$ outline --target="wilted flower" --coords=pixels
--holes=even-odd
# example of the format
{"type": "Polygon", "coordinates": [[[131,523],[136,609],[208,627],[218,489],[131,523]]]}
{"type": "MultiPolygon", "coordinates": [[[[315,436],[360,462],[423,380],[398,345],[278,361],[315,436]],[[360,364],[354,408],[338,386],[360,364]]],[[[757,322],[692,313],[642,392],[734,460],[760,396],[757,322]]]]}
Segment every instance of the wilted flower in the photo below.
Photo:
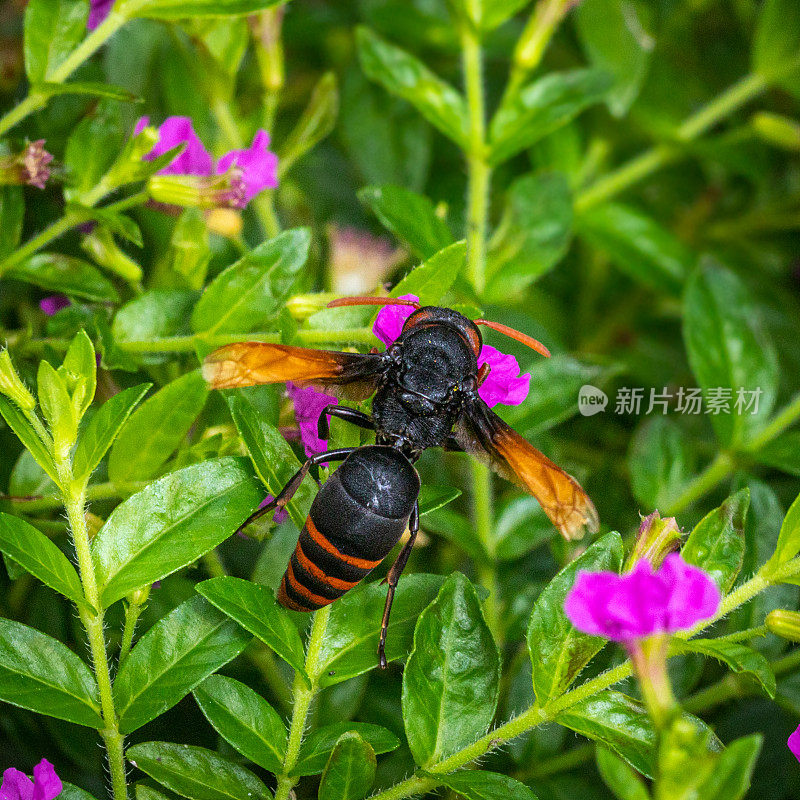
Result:
{"type": "Polygon", "coordinates": [[[360,295],[371,291],[377,287],[397,264],[405,258],[405,253],[400,249],[394,248],[386,238],[374,236],[366,232],[349,227],[331,226],[328,231],[330,247],[330,267],[333,289],[337,294],[350,295],[360,295]]]}
{"type": "Polygon", "coordinates": [[[710,576],[701,570],[685,563],[679,554],[670,554],[665,560],[661,568],[655,573],[647,560],[638,561],[631,572],[621,575],[611,572],[579,572],[574,585],[565,599],[565,612],[575,627],[584,632],[623,643],[655,635],[689,629],[697,622],[712,617],[720,607],[720,591],[710,576]]]}
{"type": "MultiPolygon", "coordinates": [[[[491,408],[499,403],[509,405],[520,405],[528,395],[530,383],[530,373],[520,374],[519,364],[514,356],[502,353],[493,347],[484,344],[478,359],[478,368],[487,362],[491,368],[488,376],[478,390],[480,396],[491,408]]],[[[387,347],[399,337],[405,322],[415,309],[411,306],[391,305],[382,308],[376,318],[372,331],[387,347]]],[[[418,301],[418,296],[406,294],[400,298],[418,301]]]]}
{"type": "Polygon", "coordinates": [[[312,387],[302,388],[290,382],[286,384],[287,393],[294,404],[296,421],[300,430],[300,434],[306,455],[311,456],[325,451],[328,443],[318,437],[318,421],[323,409],[328,405],[337,404],[337,398],[318,391],[312,387]]]}
{"type": "Polygon", "coordinates": [[[631,567],[641,560],[647,560],[653,568],[658,568],[669,553],[678,549],[682,534],[675,519],[671,517],[662,519],[657,510],[642,519],[637,536],[635,545],[628,561],[628,566],[631,567]]]}
{"type": "Polygon", "coordinates": [[[72,302],[65,295],[59,294],[54,295],[43,298],[39,303],[40,309],[48,316],[53,316],[59,311],[70,306],[72,302]]]}
{"type": "MultiPolygon", "coordinates": [[[[195,132],[190,117],[171,116],[158,129],[159,140],[144,159],[152,160],[185,143],[185,149],[166,166],[158,171],[157,176],[176,176],[170,180],[156,177],[150,179],[149,188],[153,200],[170,204],[206,208],[223,207],[244,208],[253,197],[265,189],[277,186],[277,156],[268,150],[269,136],[263,129],[257,132],[250,148],[232,151],[221,157],[215,167],[214,161],[195,132]]],[[[150,122],[145,116],[137,122],[133,135],[141,133],[150,122]]]]}
{"type": "Polygon", "coordinates": [[[26,774],[12,767],[5,770],[0,788],[0,800],[54,800],[62,791],[63,785],[50,762],[43,758],[33,769],[34,781],[30,780],[26,774]]]}
{"type": "Polygon", "coordinates": [[[114,4],[115,0],[90,0],[91,7],[87,23],[87,28],[92,31],[101,23],[105,20],[114,4]]]}
{"type": "Polygon", "coordinates": [[[53,160],[53,156],[44,149],[44,139],[29,143],[24,150],[16,154],[0,157],[0,185],[30,185],[43,190],[50,175],[49,163],[53,160]]]}
{"type": "Polygon", "coordinates": [[[787,744],[791,752],[797,759],[800,763],[800,725],[789,737],[787,744]]]}

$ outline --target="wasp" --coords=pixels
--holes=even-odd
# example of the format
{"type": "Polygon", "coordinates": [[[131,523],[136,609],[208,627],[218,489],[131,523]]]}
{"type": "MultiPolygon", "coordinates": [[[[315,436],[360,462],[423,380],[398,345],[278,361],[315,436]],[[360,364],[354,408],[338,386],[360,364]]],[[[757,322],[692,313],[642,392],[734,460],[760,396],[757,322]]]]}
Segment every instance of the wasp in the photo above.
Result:
{"type": "Polygon", "coordinates": [[[598,529],[598,516],[593,504],[580,485],[497,416],[479,396],[478,389],[489,374],[488,365],[477,367],[483,340],[478,326],[486,326],[518,340],[549,357],[547,349],[535,339],[501,324],[481,319],[473,320],[450,308],[420,305],[410,300],[375,297],[350,297],[333,301],[330,306],[403,304],[415,307],[397,340],[383,352],[347,353],[259,342],[234,343],[215,350],[204,360],[203,373],[211,387],[221,389],[290,381],[299,385],[314,385],[345,400],[358,401],[373,397],[371,415],[344,405],[328,405],[319,417],[319,438],[327,440],[331,416],[375,432],[375,445],[330,450],[310,457],[269,505],[256,512],[251,519],[288,503],[311,467],[338,460],[343,462],[316,495],[279,588],[278,601],[287,608],[308,613],[331,603],[355,586],[386,558],[408,528],[410,534],[385,578],[388,588],[378,648],[380,666],[386,667],[385,644],[393,597],[418,533],[420,480],[414,465],[424,450],[433,447],[467,452],[490,464],[497,473],[531,493],[562,535],[569,540],[598,529]]]}

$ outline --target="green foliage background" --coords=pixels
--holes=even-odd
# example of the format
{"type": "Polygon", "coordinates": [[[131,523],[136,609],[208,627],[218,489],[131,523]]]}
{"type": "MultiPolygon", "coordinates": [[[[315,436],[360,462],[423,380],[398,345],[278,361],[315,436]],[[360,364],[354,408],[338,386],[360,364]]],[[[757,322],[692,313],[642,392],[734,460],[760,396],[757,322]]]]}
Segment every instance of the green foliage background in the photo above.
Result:
{"type": "MultiPolygon", "coordinates": [[[[575,633],[560,611],[580,547],[561,542],[535,502],[462,456],[427,452],[421,463],[424,543],[414,552],[394,610],[388,653],[406,664],[378,673],[373,655],[384,592],[375,584],[348,595],[305,632],[305,618],[281,612],[272,599],[315,488],[304,484],[290,509],[291,521],[229,537],[269,489],[274,494],[303,458],[295,440],[282,437],[294,420],[279,387],[209,394],[197,370],[199,358],[223,342],[253,338],[330,348],[374,346],[370,310],[323,310],[334,284],[330,226],[351,226],[392,239],[406,254],[386,278],[395,290],[503,322],[543,340],[554,354],[548,362],[507,340],[489,339],[533,373],[529,398],[501,413],[516,429],[580,480],[598,507],[603,530],[576,566],[620,569],[642,515],[656,508],[692,532],[683,555],[712,573],[728,594],[713,636],[677,644],[669,667],[678,699],[729,747],[712,763],[713,735],[701,726],[690,761],[716,765],[716,778],[693,788],[706,797],[787,800],[798,795],[800,772],[784,743],[800,719],[800,661],[796,647],[761,628],[770,609],[798,609],[800,512],[795,504],[800,473],[800,160],[800,7],[795,0],[505,0],[363,0],[341,3],[292,0],[282,13],[265,0],[119,0],[108,22],[86,37],[86,0],[14,0],[2,8],[0,146],[10,153],[39,138],[56,158],[47,189],[0,186],[0,333],[26,386],[36,387],[49,434],[1,397],[0,544],[7,570],[0,578],[0,699],[0,765],[30,769],[45,754],[78,798],[105,792],[103,740],[110,753],[126,744],[138,800],[264,796],[278,785],[278,797],[362,798],[371,790],[388,800],[439,789],[455,797],[646,798],[645,781],[658,772],[654,730],[640,704],[619,650],[575,633]],[[280,187],[258,197],[241,216],[211,222],[195,208],[174,216],[147,205],[149,168],[130,133],[141,116],[187,115],[215,156],[249,143],[256,128],[267,127],[280,160],[280,187]],[[758,414],[645,414],[650,393],[681,387],[761,389],[758,414]],[[86,660],[88,639],[95,671],[101,652],[111,660],[114,730],[109,733],[108,700],[86,660]],[[588,382],[612,398],[604,414],[579,416],[577,391],[588,382]],[[471,654],[463,675],[435,661],[443,636],[471,654]],[[626,386],[645,390],[641,413],[615,413],[614,398],[626,386]],[[48,319],[37,302],[56,291],[73,304],[48,319]],[[481,775],[453,771],[480,757],[481,775]],[[438,722],[425,714],[441,700],[438,722]]],[[[665,773],[655,798],[692,796],[665,773]]],[[[359,435],[334,421],[333,445],[356,444],[359,435]]]]}

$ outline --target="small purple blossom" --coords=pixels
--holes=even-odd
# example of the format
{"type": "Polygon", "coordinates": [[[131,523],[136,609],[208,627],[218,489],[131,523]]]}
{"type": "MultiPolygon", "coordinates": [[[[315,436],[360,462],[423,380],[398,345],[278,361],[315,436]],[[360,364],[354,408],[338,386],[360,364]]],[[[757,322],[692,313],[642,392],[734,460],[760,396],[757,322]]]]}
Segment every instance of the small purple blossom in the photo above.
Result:
{"type": "Polygon", "coordinates": [[[719,589],[709,575],[694,566],[686,564],[678,553],[668,555],[659,571],[654,572],[649,562],[645,560],[638,561],[631,572],[621,575],[606,571],[594,572],[580,571],[573,587],[565,599],[564,609],[566,614],[576,628],[586,633],[625,643],[656,635],[689,629],[697,622],[710,618],[717,612],[721,598],[719,589]]]}
{"type": "Polygon", "coordinates": [[[65,295],[59,294],[54,295],[43,298],[39,303],[40,309],[48,316],[53,316],[59,311],[70,306],[72,302],[65,295]]]}
{"type": "Polygon", "coordinates": [[[91,7],[87,23],[87,29],[91,31],[97,27],[105,20],[114,4],[115,0],[90,0],[91,7]]]}
{"type": "Polygon", "coordinates": [[[797,729],[789,736],[787,743],[789,749],[800,763],[800,724],[797,729]]]}
{"type": "MultiPolygon", "coordinates": [[[[478,360],[478,366],[488,363],[491,369],[489,374],[477,392],[490,408],[500,403],[507,405],[520,405],[529,393],[530,373],[521,374],[519,365],[515,357],[509,354],[505,354],[488,345],[483,345],[478,360]]],[[[387,346],[396,340],[400,335],[407,318],[416,310],[411,306],[389,305],[383,307],[377,316],[373,328],[373,333],[387,346]]],[[[418,296],[408,295],[401,295],[401,299],[418,301],[418,296]]]]}
{"type": "MultiPolygon", "coordinates": [[[[273,515],[273,520],[276,524],[280,524],[288,519],[288,511],[284,508],[278,508],[273,515]]],[[[259,505],[259,509],[263,508],[275,499],[272,494],[268,494],[259,505]]]]}
{"type": "Polygon", "coordinates": [[[53,160],[53,155],[44,149],[45,140],[41,139],[28,143],[24,150],[11,155],[0,157],[0,185],[29,185],[43,190],[50,175],[49,165],[53,160]]]}
{"type": "Polygon", "coordinates": [[[328,405],[337,404],[337,398],[318,391],[312,387],[302,388],[290,382],[286,384],[288,394],[294,405],[296,418],[305,452],[308,457],[326,451],[327,441],[320,439],[318,435],[318,421],[323,409],[328,405]]]}
{"type": "Polygon", "coordinates": [[[0,800],[53,800],[62,792],[63,786],[52,764],[44,758],[33,768],[34,780],[30,780],[26,774],[12,767],[5,770],[0,788],[0,800]]]}
{"type": "MultiPolygon", "coordinates": [[[[190,117],[170,116],[158,129],[159,139],[154,148],[144,158],[151,160],[182,144],[186,145],[184,151],[156,174],[161,175],[197,176],[210,179],[208,185],[200,188],[215,196],[215,204],[244,208],[251,199],[265,189],[277,187],[277,156],[267,149],[271,139],[265,130],[258,130],[250,148],[231,151],[221,157],[216,164],[196,133],[190,117]]],[[[149,118],[143,117],[137,122],[133,135],[138,135],[149,123],[149,118]]]]}

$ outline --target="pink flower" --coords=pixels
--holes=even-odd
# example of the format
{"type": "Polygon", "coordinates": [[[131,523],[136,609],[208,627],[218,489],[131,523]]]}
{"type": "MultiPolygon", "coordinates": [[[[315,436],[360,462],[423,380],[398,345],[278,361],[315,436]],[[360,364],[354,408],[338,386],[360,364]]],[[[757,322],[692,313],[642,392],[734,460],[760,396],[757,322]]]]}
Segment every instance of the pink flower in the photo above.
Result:
{"type": "Polygon", "coordinates": [[[5,770],[0,788],[0,800],[53,800],[61,793],[63,786],[61,781],[56,774],[53,765],[44,758],[33,769],[34,781],[30,780],[26,774],[12,767],[5,770]]]}
{"type": "Polygon", "coordinates": [[[43,299],[39,303],[40,309],[48,316],[53,316],[59,311],[70,306],[72,302],[65,295],[57,294],[58,295],[49,296],[43,299]]]}
{"type": "Polygon", "coordinates": [[[371,292],[405,256],[405,251],[393,247],[388,239],[374,236],[366,232],[350,227],[340,227],[333,225],[328,230],[330,270],[335,293],[346,295],[362,295],[371,292]]]}
{"type": "Polygon", "coordinates": [[[287,392],[295,407],[295,415],[306,455],[309,456],[326,451],[327,441],[320,439],[318,435],[318,421],[323,409],[328,405],[337,404],[337,398],[318,391],[312,387],[302,388],[290,382],[286,384],[287,392]]]}
{"type": "Polygon", "coordinates": [[[91,7],[87,23],[88,30],[94,30],[101,23],[105,20],[114,4],[115,0],[90,0],[91,7]]]}
{"type": "Polygon", "coordinates": [[[659,571],[654,572],[649,562],[645,560],[638,561],[631,572],[621,575],[610,572],[579,572],[574,585],[565,599],[564,611],[575,627],[586,633],[624,643],[652,636],[691,628],[697,622],[712,617],[718,610],[721,598],[719,589],[711,578],[703,571],[685,563],[678,553],[668,555],[659,571]]]}
{"type": "MultiPolygon", "coordinates": [[[[184,151],[156,174],[163,175],[190,175],[211,178],[221,177],[229,174],[231,184],[229,205],[242,208],[256,195],[265,189],[277,187],[277,156],[268,150],[270,139],[266,131],[258,130],[250,147],[242,150],[233,150],[222,156],[216,164],[193,128],[192,121],[189,117],[173,116],[167,118],[158,130],[159,139],[155,147],[144,158],[151,160],[182,144],[186,145],[184,151]]],[[[149,118],[143,117],[136,124],[134,135],[139,134],[149,123],[149,118]]],[[[219,187],[213,182],[206,188],[212,192],[217,191],[219,187]]]]}
{"type": "Polygon", "coordinates": [[[789,736],[787,743],[788,746],[793,755],[797,758],[798,762],[800,762],[800,724],[797,729],[789,736]]]}
{"type": "MultiPolygon", "coordinates": [[[[518,362],[514,356],[502,353],[489,345],[483,345],[478,360],[478,367],[487,362],[492,370],[477,392],[490,408],[500,403],[508,405],[520,405],[528,395],[531,377],[529,373],[521,374],[518,362]]],[[[412,306],[391,305],[383,307],[377,316],[373,328],[373,333],[387,346],[394,342],[400,335],[406,320],[415,310],[412,306]]],[[[418,296],[406,294],[400,298],[418,301],[418,296]]]]}

